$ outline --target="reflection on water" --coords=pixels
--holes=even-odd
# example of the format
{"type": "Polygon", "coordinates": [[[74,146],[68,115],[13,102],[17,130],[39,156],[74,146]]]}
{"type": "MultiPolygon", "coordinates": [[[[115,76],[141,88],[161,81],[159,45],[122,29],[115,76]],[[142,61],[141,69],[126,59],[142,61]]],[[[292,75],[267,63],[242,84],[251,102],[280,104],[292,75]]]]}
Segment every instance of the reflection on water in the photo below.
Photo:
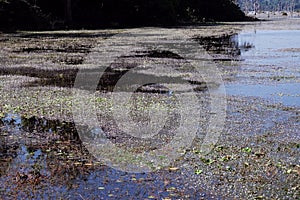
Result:
{"type": "Polygon", "coordinates": [[[77,134],[72,123],[61,122],[35,118],[26,119],[17,114],[7,114],[0,122],[0,197],[5,197],[5,199],[26,199],[30,198],[39,199],[45,199],[68,198],[77,199],[120,199],[124,198],[137,199],[141,199],[152,198],[156,199],[173,197],[178,198],[189,195],[199,199],[204,196],[209,197],[209,194],[196,190],[184,188],[183,180],[179,171],[175,172],[163,171],[156,173],[145,173],[137,174],[118,171],[103,165],[95,160],[82,145],[80,140],[76,136],[77,134]]]}
{"type": "Polygon", "coordinates": [[[240,47],[237,38],[238,34],[233,34],[231,35],[227,35],[211,37],[205,37],[195,38],[196,42],[197,40],[201,46],[211,55],[213,60],[216,61],[229,61],[238,60],[241,53],[241,48],[243,48],[243,45],[247,50],[247,48],[251,48],[251,46],[244,46],[247,44],[242,44],[240,47]]]}

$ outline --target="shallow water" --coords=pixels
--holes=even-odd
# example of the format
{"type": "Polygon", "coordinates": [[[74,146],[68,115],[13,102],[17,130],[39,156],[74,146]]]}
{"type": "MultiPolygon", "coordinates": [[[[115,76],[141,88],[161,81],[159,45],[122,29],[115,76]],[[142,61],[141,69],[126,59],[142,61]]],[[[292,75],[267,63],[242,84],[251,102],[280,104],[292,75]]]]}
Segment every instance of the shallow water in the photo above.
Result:
{"type": "Polygon", "coordinates": [[[231,95],[253,96],[258,97],[264,98],[268,100],[272,103],[280,103],[287,106],[300,106],[300,83],[285,83],[281,84],[272,85],[262,84],[231,84],[226,86],[226,92],[231,95]]]}
{"type": "Polygon", "coordinates": [[[283,63],[279,62],[284,60],[284,63],[291,61],[293,65],[299,65],[300,57],[300,30],[258,30],[251,32],[243,32],[238,35],[238,42],[241,44],[246,43],[250,43],[254,45],[254,48],[252,48],[247,51],[242,51],[242,57],[246,59],[246,64],[259,64],[274,65],[278,66],[283,63]],[[299,50],[297,51],[292,51],[293,48],[299,50]]]}
{"type": "Polygon", "coordinates": [[[242,69],[237,75],[238,80],[239,79],[247,80],[245,84],[235,83],[226,85],[226,92],[230,95],[236,95],[260,97],[269,100],[274,101],[274,103],[281,103],[287,106],[300,106],[300,84],[299,80],[300,74],[300,30],[258,30],[251,32],[243,32],[239,34],[237,38],[239,45],[246,44],[251,44],[252,48],[241,51],[241,61],[239,64],[242,69]]]}
{"type": "MultiPolygon", "coordinates": [[[[136,199],[167,198],[171,196],[175,198],[184,195],[191,195],[198,199],[201,197],[211,197],[207,192],[184,188],[182,178],[180,172],[174,172],[162,171],[158,174],[152,173],[130,173],[119,171],[103,165],[98,162],[94,161],[82,146],[79,140],[73,141],[66,139],[60,129],[64,126],[64,122],[50,121],[43,119],[26,119],[17,114],[7,114],[0,122],[0,181],[1,185],[0,192],[0,196],[5,196],[9,199],[26,199],[32,197],[35,199],[51,198],[82,199],[116,199],[125,198],[136,199]],[[24,138],[30,128],[32,133],[41,132],[44,136],[49,134],[60,135],[44,144],[42,142],[34,143],[24,138]]],[[[71,123],[63,128],[65,130],[74,130],[71,123]]],[[[45,141],[45,136],[41,139],[45,141]]]]}

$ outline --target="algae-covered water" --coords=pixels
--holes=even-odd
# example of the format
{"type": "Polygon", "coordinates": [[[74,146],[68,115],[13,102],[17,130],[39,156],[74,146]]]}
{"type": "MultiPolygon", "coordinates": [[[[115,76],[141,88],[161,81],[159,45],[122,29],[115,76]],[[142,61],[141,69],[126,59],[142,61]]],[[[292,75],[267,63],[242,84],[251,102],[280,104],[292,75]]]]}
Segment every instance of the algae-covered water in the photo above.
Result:
{"type": "Polygon", "coordinates": [[[0,40],[0,186],[0,199],[166,199],[300,199],[300,165],[299,161],[300,145],[300,93],[299,88],[300,78],[300,45],[299,18],[246,23],[222,23],[215,25],[167,29],[159,28],[145,28],[129,30],[109,30],[0,33],[0,40]],[[101,142],[105,138],[120,149],[127,149],[131,154],[152,158],[148,152],[159,152],[162,166],[146,162],[153,170],[149,172],[119,170],[123,166],[114,166],[114,161],[137,164],[138,159],[117,152],[111,158],[111,163],[95,154],[78,130],[85,130],[88,138],[101,142]],[[76,77],[82,68],[89,79],[84,83],[91,83],[94,74],[100,71],[104,75],[84,99],[87,105],[91,104],[99,125],[95,128],[76,124],[74,117],[74,109],[78,103],[73,93],[87,90],[89,84],[74,88],[78,80],[76,77]],[[195,69],[188,65],[185,58],[179,53],[159,49],[162,45],[176,46],[174,41],[178,42],[185,48],[188,44],[180,43],[183,39],[174,33],[185,33],[193,45],[199,45],[197,59],[205,63],[202,67],[215,67],[222,80],[201,78],[195,69]],[[162,131],[139,138],[124,131],[118,121],[143,124],[146,128],[152,116],[155,116],[154,122],[164,122],[162,131]],[[112,98],[116,84],[122,89],[137,88],[127,105],[117,109],[112,98]],[[156,150],[168,145],[174,138],[180,142],[175,133],[180,127],[186,133],[181,136],[191,136],[189,144],[178,149],[166,148],[160,152],[156,150]],[[150,82],[139,87],[133,80],[124,86],[116,83],[131,70],[131,77],[150,82]],[[116,59],[102,70],[99,61],[104,50],[116,59]],[[213,140],[218,136],[207,154],[203,154],[201,144],[209,138],[213,140]],[[218,124],[211,121],[220,117],[224,120],[220,135],[206,136],[220,130],[218,124]],[[182,121],[184,114],[188,112],[192,114],[196,110],[201,114],[194,119],[182,121]],[[155,48],[145,45],[141,48],[137,48],[138,44],[145,42],[142,37],[150,37],[150,43],[155,44],[155,48]],[[198,104],[194,105],[192,101],[180,102],[180,96],[192,97],[194,93],[198,104]],[[175,154],[178,155],[167,166],[162,162],[175,154]],[[196,128],[180,126],[183,122],[191,126],[193,120],[197,120],[196,128]],[[216,107],[226,113],[216,113],[216,107]],[[128,41],[134,41],[135,46],[129,45],[128,41]],[[188,131],[196,129],[195,134],[188,131]],[[134,37],[127,32],[133,32],[134,37]]]}

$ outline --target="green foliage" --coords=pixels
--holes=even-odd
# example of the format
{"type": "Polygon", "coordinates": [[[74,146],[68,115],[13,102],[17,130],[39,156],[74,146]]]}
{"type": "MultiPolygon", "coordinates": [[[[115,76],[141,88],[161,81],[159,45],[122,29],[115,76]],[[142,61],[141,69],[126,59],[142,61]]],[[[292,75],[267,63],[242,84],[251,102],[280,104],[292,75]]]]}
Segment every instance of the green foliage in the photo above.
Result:
{"type": "Polygon", "coordinates": [[[242,149],[243,152],[250,153],[252,152],[252,149],[250,147],[246,147],[242,149]]]}
{"type": "Polygon", "coordinates": [[[195,174],[198,175],[202,174],[203,172],[203,170],[197,169],[196,171],[195,169],[195,174]]]}

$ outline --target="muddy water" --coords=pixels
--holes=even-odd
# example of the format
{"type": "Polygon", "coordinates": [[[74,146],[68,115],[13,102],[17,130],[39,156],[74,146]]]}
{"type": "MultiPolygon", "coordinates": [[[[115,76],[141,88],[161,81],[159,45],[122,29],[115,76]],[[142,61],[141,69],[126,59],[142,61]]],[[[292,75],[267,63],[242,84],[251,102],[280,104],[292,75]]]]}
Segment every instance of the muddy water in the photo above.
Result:
{"type": "Polygon", "coordinates": [[[241,49],[241,54],[240,56],[243,61],[238,63],[242,70],[237,75],[237,83],[231,83],[226,86],[227,92],[230,95],[254,96],[266,99],[271,101],[274,103],[280,103],[287,106],[300,106],[300,30],[258,30],[256,31],[246,31],[239,34],[237,38],[238,45],[247,44],[251,44],[252,48],[246,49],[241,49]]]}

